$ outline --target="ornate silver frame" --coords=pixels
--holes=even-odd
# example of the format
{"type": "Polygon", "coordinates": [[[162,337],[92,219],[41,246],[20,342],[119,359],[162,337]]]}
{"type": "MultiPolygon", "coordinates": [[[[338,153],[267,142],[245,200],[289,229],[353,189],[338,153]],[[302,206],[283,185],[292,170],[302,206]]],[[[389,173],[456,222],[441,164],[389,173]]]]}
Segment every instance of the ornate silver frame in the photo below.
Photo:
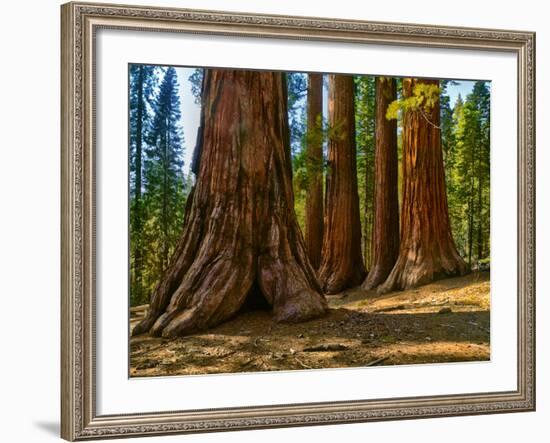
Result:
{"type": "Polygon", "coordinates": [[[103,438],[327,424],[524,411],[535,410],[535,34],[531,32],[464,28],[266,15],[83,3],[68,3],[61,7],[62,36],[61,43],[62,102],[61,120],[62,160],[61,195],[62,281],[61,378],[61,436],[70,441],[103,438]],[[438,48],[460,48],[511,52],[517,55],[518,67],[518,377],[516,391],[456,395],[250,407],[100,416],[96,415],[94,355],[95,240],[94,209],[95,200],[94,143],[94,34],[99,28],[216,34],[223,35],[420,46],[438,48]]]}

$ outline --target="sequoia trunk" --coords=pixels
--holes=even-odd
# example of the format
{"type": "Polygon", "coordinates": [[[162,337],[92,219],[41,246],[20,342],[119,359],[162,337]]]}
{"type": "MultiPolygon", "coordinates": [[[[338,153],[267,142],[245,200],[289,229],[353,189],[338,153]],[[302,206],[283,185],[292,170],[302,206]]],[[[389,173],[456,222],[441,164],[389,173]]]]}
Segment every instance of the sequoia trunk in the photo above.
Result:
{"type": "Polygon", "coordinates": [[[326,194],[325,225],[321,265],[319,271],[319,278],[326,293],[337,293],[347,288],[360,285],[366,274],[361,249],[361,232],[357,183],[355,133],[354,92],[353,76],[345,75],[329,75],[329,117],[328,166],[326,194]]]}
{"type": "MultiPolygon", "coordinates": [[[[393,269],[384,284],[379,287],[379,292],[410,288],[447,276],[463,275],[468,271],[468,267],[457,252],[450,229],[440,136],[440,114],[439,101],[428,109],[422,103],[419,109],[406,110],[404,114],[403,131],[403,195],[401,217],[401,239],[399,256],[393,269]]],[[[421,83],[439,85],[437,80],[403,79],[403,92],[405,97],[410,97],[413,93],[415,85],[421,83]]]]}
{"type": "Polygon", "coordinates": [[[203,98],[201,138],[196,164],[198,174],[185,222],[184,230],[169,267],[153,294],[148,315],[134,330],[134,334],[146,332],[167,337],[181,335],[214,326],[236,314],[248,297],[264,297],[271,307],[276,321],[302,321],[324,314],[327,305],[308,257],[294,211],[286,102],[283,74],[271,72],[220,70],[206,70],[203,85],[203,98]]]}
{"type": "Polygon", "coordinates": [[[307,162],[308,184],[306,198],[305,231],[305,242],[310,261],[314,269],[318,269],[321,261],[321,254],[323,238],[323,165],[322,126],[322,96],[323,78],[322,74],[309,74],[308,79],[307,114],[307,162]]]}
{"type": "Polygon", "coordinates": [[[376,77],[376,123],[375,170],[373,248],[373,263],[368,276],[362,286],[366,289],[372,289],[385,281],[392,269],[399,254],[399,221],[397,172],[398,168],[397,149],[397,123],[395,119],[387,120],[386,114],[389,104],[396,99],[396,82],[394,78],[376,77]]]}

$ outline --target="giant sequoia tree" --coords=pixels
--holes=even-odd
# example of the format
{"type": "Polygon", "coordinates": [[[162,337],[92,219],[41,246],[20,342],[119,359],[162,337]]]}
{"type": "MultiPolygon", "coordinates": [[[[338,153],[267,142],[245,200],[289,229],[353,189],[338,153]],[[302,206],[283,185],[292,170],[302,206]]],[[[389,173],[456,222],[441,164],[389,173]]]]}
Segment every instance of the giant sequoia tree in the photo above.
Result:
{"type": "Polygon", "coordinates": [[[319,271],[319,278],[326,293],[337,293],[347,288],[359,285],[366,275],[361,249],[361,231],[357,180],[355,134],[354,81],[352,76],[344,75],[329,75],[329,122],[328,165],[326,195],[325,222],[321,265],[319,271]]]}
{"type": "Polygon", "coordinates": [[[263,297],[271,305],[275,321],[302,321],[324,314],[326,303],[307,255],[294,210],[284,76],[280,73],[227,70],[206,70],[203,82],[202,125],[197,162],[197,182],[186,212],[184,231],[172,259],[171,264],[153,293],[147,317],[133,330],[134,335],[149,331],[152,335],[176,336],[213,326],[235,315],[249,297],[263,297]]]}
{"type": "Polygon", "coordinates": [[[322,98],[323,78],[322,74],[309,74],[308,79],[307,112],[307,127],[306,148],[308,181],[306,199],[305,234],[306,246],[311,263],[316,270],[320,266],[323,235],[323,173],[322,98]]]}
{"type": "Polygon", "coordinates": [[[391,271],[399,254],[399,222],[397,173],[398,169],[397,146],[397,121],[393,119],[386,119],[386,112],[388,107],[396,98],[396,82],[394,78],[376,77],[376,129],[374,213],[373,244],[373,262],[367,278],[362,286],[366,289],[374,288],[384,282],[391,271]]]}
{"type": "Polygon", "coordinates": [[[401,216],[401,240],[399,256],[393,269],[384,284],[378,288],[381,293],[397,289],[405,289],[424,284],[441,277],[466,274],[468,267],[457,252],[452,235],[449,221],[440,134],[440,117],[438,80],[403,79],[403,92],[407,106],[404,108],[403,125],[403,194],[401,216]]]}

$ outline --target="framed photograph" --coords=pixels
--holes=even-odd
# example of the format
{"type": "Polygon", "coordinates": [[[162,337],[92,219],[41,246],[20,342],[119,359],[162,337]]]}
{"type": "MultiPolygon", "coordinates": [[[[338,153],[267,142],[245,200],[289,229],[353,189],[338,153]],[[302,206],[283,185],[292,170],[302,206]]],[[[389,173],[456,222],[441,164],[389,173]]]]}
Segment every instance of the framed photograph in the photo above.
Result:
{"type": "Polygon", "coordinates": [[[535,409],[535,35],[531,32],[97,4],[75,2],[62,5],[62,347],[62,438],[73,440],[527,411],[535,409]]]}

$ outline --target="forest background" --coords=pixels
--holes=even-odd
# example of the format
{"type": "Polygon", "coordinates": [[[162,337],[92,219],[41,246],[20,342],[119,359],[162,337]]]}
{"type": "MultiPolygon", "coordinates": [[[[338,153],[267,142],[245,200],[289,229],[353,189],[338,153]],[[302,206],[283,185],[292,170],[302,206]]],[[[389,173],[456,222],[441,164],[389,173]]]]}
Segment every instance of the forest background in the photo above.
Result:
{"type": "MultiPolygon", "coordinates": [[[[138,65],[129,65],[129,74],[130,224],[130,305],[134,306],[148,303],[150,295],[166,269],[182,230],[186,201],[196,179],[191,167],[200,115],[202,69],[138,65]]],[[[440,128],[451,230],[458,252],[473,269],[488,269],[490,264],[490,81],[441,80],[438,95],[440,107],[440,128]]],[[[356,164],[361,226],[361,250],[366,269],[370,269],[373,257],[374,191],[376,96],[375,76],[355,75],[354,81],[356,164]]],[[[288,114],[296,214],[301,228],[305,232],[307,191],[311,180],[308,164],[307,141],[313,137],[320,137],[323,145],[323,178],[327,171],[327,143],[331,129],[328,124],[328,94],[327,75],[323,75],[322,111],[316,135],[307,129],[308,73],[291,72],[286,74],[288,97],[288,114]]],[[[401,206],[401,170],[402,132],[401,111],[388,109],[388,118],[397,118],[399,208],[401,206]]],[[[401,101],[401,79],[397,79],[397,98],[401,101]]]]}

